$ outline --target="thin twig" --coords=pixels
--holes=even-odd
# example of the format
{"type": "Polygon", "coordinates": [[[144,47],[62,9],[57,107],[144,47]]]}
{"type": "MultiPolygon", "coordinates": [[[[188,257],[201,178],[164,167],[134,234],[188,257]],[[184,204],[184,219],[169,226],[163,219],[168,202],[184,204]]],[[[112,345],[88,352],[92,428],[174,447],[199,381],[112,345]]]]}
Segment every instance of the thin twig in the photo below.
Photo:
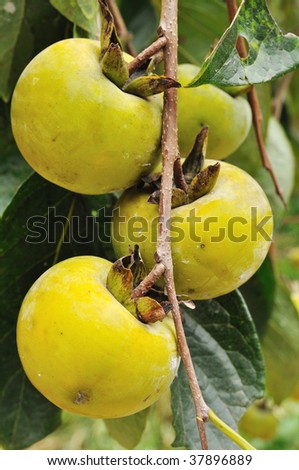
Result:
{"type": "Polygon", "coordinates": [[[148,47],[145,49],[132,60],[128,65],[129,73],[130,75],[144,63],[149,59],[159,52],[162,48],[163,49],[166,43],[166,38],[163,36],[161,36],[148,47]]]}
{"type": "Polygon", "coordinates": [[[119,9],[117,4],[115,0],[106,0],[108,6],[113,16],[115,27],[118,35],[120,39],[124,44],[127,50],[132,56],[136,56],[136,51],[131,41],[131,35],[127,28],[119,9]]]}
{"type": "Polygon", "coordinates": [[[286,216],[281,219],[280,222],[282,225],[289,224],[299,224],[299,215],[293,215],[289,216],[286,216]]]}
{"type": "MultiPolygon", "coordinates": [[[[236,0],[226,0],[227,7],[229,20],[230,24],[233,21],[237,12],[238,8],[236,0]]],[[[240,56],[242,57],[246,57],[247,53],[244,41],[243,41],[241,36],[237,37],[237,42],[236,46],[240,56]]]]}
{"type": "MultiPolygon", "coordinates": [[[[252,112],[254,128],[263,166],[269,173],[272,179],[277,194],[281,200],[286,208],[286,203],[278,181],[269,158],[262,134],[261,124],[262,120],[262,114],[261,109],[256,91],[253,85],[247,93],[252,112]]],[[[236,0],[226,0],[227,8],[230,22],[232,22],[238,10],[238,8],[236,0]]],[[[247,57],[247,52],[243,38],[239,37],[236,45],[239,55],[243,58],[247,57]]]]}
{"type": "Polygon", "coordinates": [[[287,205],[282,192],[278,181],[275,174],[271,163],[269,159],[267,151],[264,143],[261,126],[262,115],[256,91],[256,89],[252,87],[252,89],[248,92],[248,96],[249,102],[251,106],[253,117],[253,122],[255,130],[258,145],[260,152],[261,157],[264,168],[268,171],[271,177],[276,190],[277,195],[279,196],[286,209],[287,205]]]}
{"type": "Polygon", "coordinates": [[[144,280],[133,290],[131,297],[132,299],[141,297],[142,296],[150,289],[163,274],[165,270],[165,266],[161,263],[157,263],[151,271],[150,276],[146,276],[144,280]]]}
{"type": "Polygon", "coordinates": [[[226,435],[242,449],[245,450],[256,450],[253,446],[235,431],[231,428],[225,423],[210,409],[209,412],[209,417],[211,421],[220,431],[226,435]]]}

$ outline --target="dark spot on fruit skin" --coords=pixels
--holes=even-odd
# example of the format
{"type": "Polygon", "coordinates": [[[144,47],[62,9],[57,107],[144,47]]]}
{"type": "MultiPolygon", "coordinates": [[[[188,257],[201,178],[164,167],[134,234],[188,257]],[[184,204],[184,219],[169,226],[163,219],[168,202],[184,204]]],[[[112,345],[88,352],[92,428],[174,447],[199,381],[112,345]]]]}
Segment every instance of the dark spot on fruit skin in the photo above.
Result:
{"type": "Polygon", "coordinates": [[[75,396],[74,401],[73,399],[74,404],[81,405],[87,404],[90,400],[89,394],[86,392],[82,391],[78,391],[76,395],[75,396]]]}
{"type": "Polygon", "coordinates": [[[192,294],[196,291],[194,289],[190,288],[188,290],[188,294],[192,294]]]}
{"type": "Polygon", "coordinates": [[[144,399],[143,398],[143,402],[146,402],[151,396],[151,394],[149,395],[144,399]]]}
{"type": "Polygon", "coordinates": [[[206,247],[204,246],[206,245],[202,244],[201,243],[200,248],[204,249],[206,247]]]}

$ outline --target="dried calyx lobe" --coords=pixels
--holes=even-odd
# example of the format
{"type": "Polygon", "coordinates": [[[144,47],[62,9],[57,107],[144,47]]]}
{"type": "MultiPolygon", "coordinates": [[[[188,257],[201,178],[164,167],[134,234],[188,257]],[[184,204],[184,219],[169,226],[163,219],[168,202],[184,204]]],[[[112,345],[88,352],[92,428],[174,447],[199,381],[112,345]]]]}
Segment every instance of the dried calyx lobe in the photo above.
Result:
{"type": "Polygon", "coordinates": [[[129,72],[128,63],[122,49],[121,43],[116,31],[112,14],[110,12],[105,0],[99,0],[102,18],[101,43],[101,52],[100,59],[103,73],[117,86],[127,93],[130,93],[138,96],[144,98],[163,92],[169,88],[176,87],[180,87],[179,83],[171,78],[164,76],[160,76],[151,72],[153,61],[149,61],[136,70],[131,75],[129,72]]]}
{"type": "Polygon", "coordinates": [[[133,291],[147,275],[140,253],[138,245],[135,245],[134,250],[128,255],[117,260],[113,265],[108,274],[107,281],[107,288],[112,294],[131,314],[144,323],[153,323],[157,321],[162,321],[171,308],[170,304],[166,300],[165,296],[161,292],[150,289],[146,296],[132,299],[132,295],[133,291]]]}
{"type": "MultiPolygon", "coordinates": [[[[172,208],[178,207],[192,202],[202,197],[210,192],[214,187],[218,178],[220,170],[220,163],[217,162],[204,168],[205,157],[206,153],[208,136],[208,128],[204,127],[197,136],[193,147],[191,151],[182,166],[185,180],[188,188],[187,192],[174,186],[172,190],[172,208]]],[[[160,172],[143,178],[143,183],[148,185],[153,192],[151,194],[148,200],[149,203],[155,204],[159,204],[160,198],[161,176],[160,172]]]]}

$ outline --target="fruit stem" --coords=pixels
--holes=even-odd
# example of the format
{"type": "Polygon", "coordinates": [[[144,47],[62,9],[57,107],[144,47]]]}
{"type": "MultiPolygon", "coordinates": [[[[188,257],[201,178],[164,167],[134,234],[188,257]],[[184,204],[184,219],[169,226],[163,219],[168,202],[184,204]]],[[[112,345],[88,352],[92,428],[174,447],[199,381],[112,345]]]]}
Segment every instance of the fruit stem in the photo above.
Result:
{"type": "Polygon", "coordinates": [[[114,19],[114,22],[117,33],[119,37],[129,54],[130,54],[135,57],[136,53],[135,49],[132,44],[131,39],[131,35],[128,30],[115,0],[106,0],[107,5],[114,19]]]}
{"type": "Polygon", "coordinates": [[[242,449],[245,450],[256,450],[253,446],[240,435],[226,424],[210,409],[208,414],[211,421],[215,426],[219,430],[226,435],[242,449]]]}
{"type": "Polygon", "coordinates": [[[141,52],[128,64],[129,74],[131,75],[142,65],[160,51],[164,48],[167,40],[166,40],[165,36],[161,36],[156,40],[148,47],[141,52]]]}
{"type": "MultiPolygon", "coordinates": [[[[261,123],[263,118],[259,101],[256,91],[255,87],[253,85],[247,93],[249,103],[251,107],[253,119],[253,123],[257,141],[260,153],[263,166],[269,173],[271,177],[277,194],[281,200],[285,208],[288,208],[282,192],[278,181],[269,158],[262,134],[261,123]]],[[[230,22],[232,22],[238,10],[238,8],[236,0],[226,0],[228,14],[230,22]]],[[[243,38],[239,36],[236,47],[239,54],[241,58],[247,58],[247,52],[243,38]]]]}

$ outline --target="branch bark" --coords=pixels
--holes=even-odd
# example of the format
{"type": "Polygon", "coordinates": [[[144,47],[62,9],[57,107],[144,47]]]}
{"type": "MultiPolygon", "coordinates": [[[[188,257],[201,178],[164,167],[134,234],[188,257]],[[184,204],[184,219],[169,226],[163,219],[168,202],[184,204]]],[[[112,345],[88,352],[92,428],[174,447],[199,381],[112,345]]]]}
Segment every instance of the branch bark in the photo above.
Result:
{"type": "MultiPolygon", "coordinates": [[[[158,238],[155,258],[157,264],[144,280],[133,292],[132,297],[135,298],[144,294],[156,281],[164,273],[165,284],[169,301],[172,305],[172,313],[177,335],[178,347],[187,375],[194,403],[196,415],[196,422],[203,451],[208,449],[205,424],[208,420],[209,409],[204,400],[199,386],[185,334],[175,288],[172,257],[171,249],[169,220],[171,216],[172,191],[174,174],[174,168],[176,164],[176,176],[181,177],[182,169],[177,167],[179,151],[178,146],[177,119],[177,88],[172,88],[164,91],[162,147],[162,171],[161,192],[159,208],[158,238]]],[[[177,26],[178,0],[162,0],[160,25],[158,30],[159,38],[164,37],[164,61],[165,75],[177,80],[177,47],[178,43],[177,26]]]]}
{"type": "MultiPolygon", "coordinates": [[[[177,114],[177,91],[174,87],[164,92],[163,124],[162,149],[163,160],[162,163],[162,171],[161,194],[159,209],[159,214],[158,235],[156,257],[157,262],[163,264],[165,268],[164,276],[166,288],[169,300],[173,307],[172,312],[177,334],[179,351],[186,370],[194,402],[196,414],[196,421],[203,450],[208,449],[208,445],[205,427],[205,423],[208,419],[208,408],[204,401],[196,376],[189,349],[184,332],[180,311],[175,289],[173,268],[170,239],[170,231],[168,221],[171,216],[171,205],[174,165],[178,155],[177,114]]],[[[164,50],[165,75],[177,80],[177,46],[178,42],[177,29],[177,20],[178,0],[162,0],[161,17],[159,33],[164,35],[167,40],[164,50]]]]}
{"type": "MultiPolygon", "coordinates": [[[[272,179],[277,194],[281,200],[286,208],[286,203],[278,181],[268,156],[267,150],[265,145],[262,133],[261,125],[262,119],[262,114],[256,90],[253,85],[247,94],[249,102],[252,110],[254,128],[259,149],[263,166],[269,173],[272,179]]],[[[237,12],[238,8],[236,0],[226,0],[228,14],[230,22],[232,22],[237,12]]],[[[237,43],[237,48],[239,55],[243,58],[247,57],[247,52],[243,38],[239,37],[237,43]]]]}
{"type": "Polygon", "coordinates": [[[269,159],[266,147],[264,141],[261,128],[262,114],[256,90],[253,86],[252,88],[248,93],[248,99],[251,106],[253,117],[253,122],[257,141],[262,161],[264,167],[269,173],[272,179],[277,194],[280,198],[285,208],[287,207],[287,205],[282,192],[278,181],[274,171],[270,160],[269,159]]]}
{"type": "Polygon", "coordinates": [[[165,270],[165,266],[161,263],[157,263],[152,270],[150,274],[151,275],[146,276],[144,280],[133,290],[131,297],[133,299],[139,298],[140,297],[147,293],[148,291],[156,282],[163,274],[165,270]]]}
{"type": "MultiPolygon", "coordinates": [[[[165,285],[169,300],[172,305],[172,313],[177,335],[178,347],[187,374],[196,412],[196,422],[203,451],[208,449],[205,424],[208,419],[209,410],[202,395],[197,379],[190,352],[185,335],[178,301],[175,288],[170,238],[170,228],[168,222],[171,216],[172,189],[175,167],[175,177],[186,192],[187,188],[183,175],[179,156],[177,128],[177,91],[175,87],[164,91],[162,146],[162,171],[161,194],[159,206],[159,213],[158,236],[156,252],[156,265],[149,274],[136,288],[132,294],[132,298],[142,297],[164,273],[165,285]]],[[[165,75],[177,80],[177,47],[178,43],[177,26],[178,0],[162,0],[160,25],[158,31],[159,38],[133,60],[129,66],[131,74],[148,59],[163,49],[164,53],[164,61],[165,75]]],[[[121,37],[127,37],[128,33],[117,6],[114,0],[106,0],[113,16],[118,33],[121,37]]]]}
{"type": "Polygon", "coordinates": [[[128,65],[129,74],[132,75],[133,72],[154,55],[156,54],[163,49],[166,43],[166,38],[163,36],[161,36],[148,47],[145,49],[134,58],[128,65]]]}

